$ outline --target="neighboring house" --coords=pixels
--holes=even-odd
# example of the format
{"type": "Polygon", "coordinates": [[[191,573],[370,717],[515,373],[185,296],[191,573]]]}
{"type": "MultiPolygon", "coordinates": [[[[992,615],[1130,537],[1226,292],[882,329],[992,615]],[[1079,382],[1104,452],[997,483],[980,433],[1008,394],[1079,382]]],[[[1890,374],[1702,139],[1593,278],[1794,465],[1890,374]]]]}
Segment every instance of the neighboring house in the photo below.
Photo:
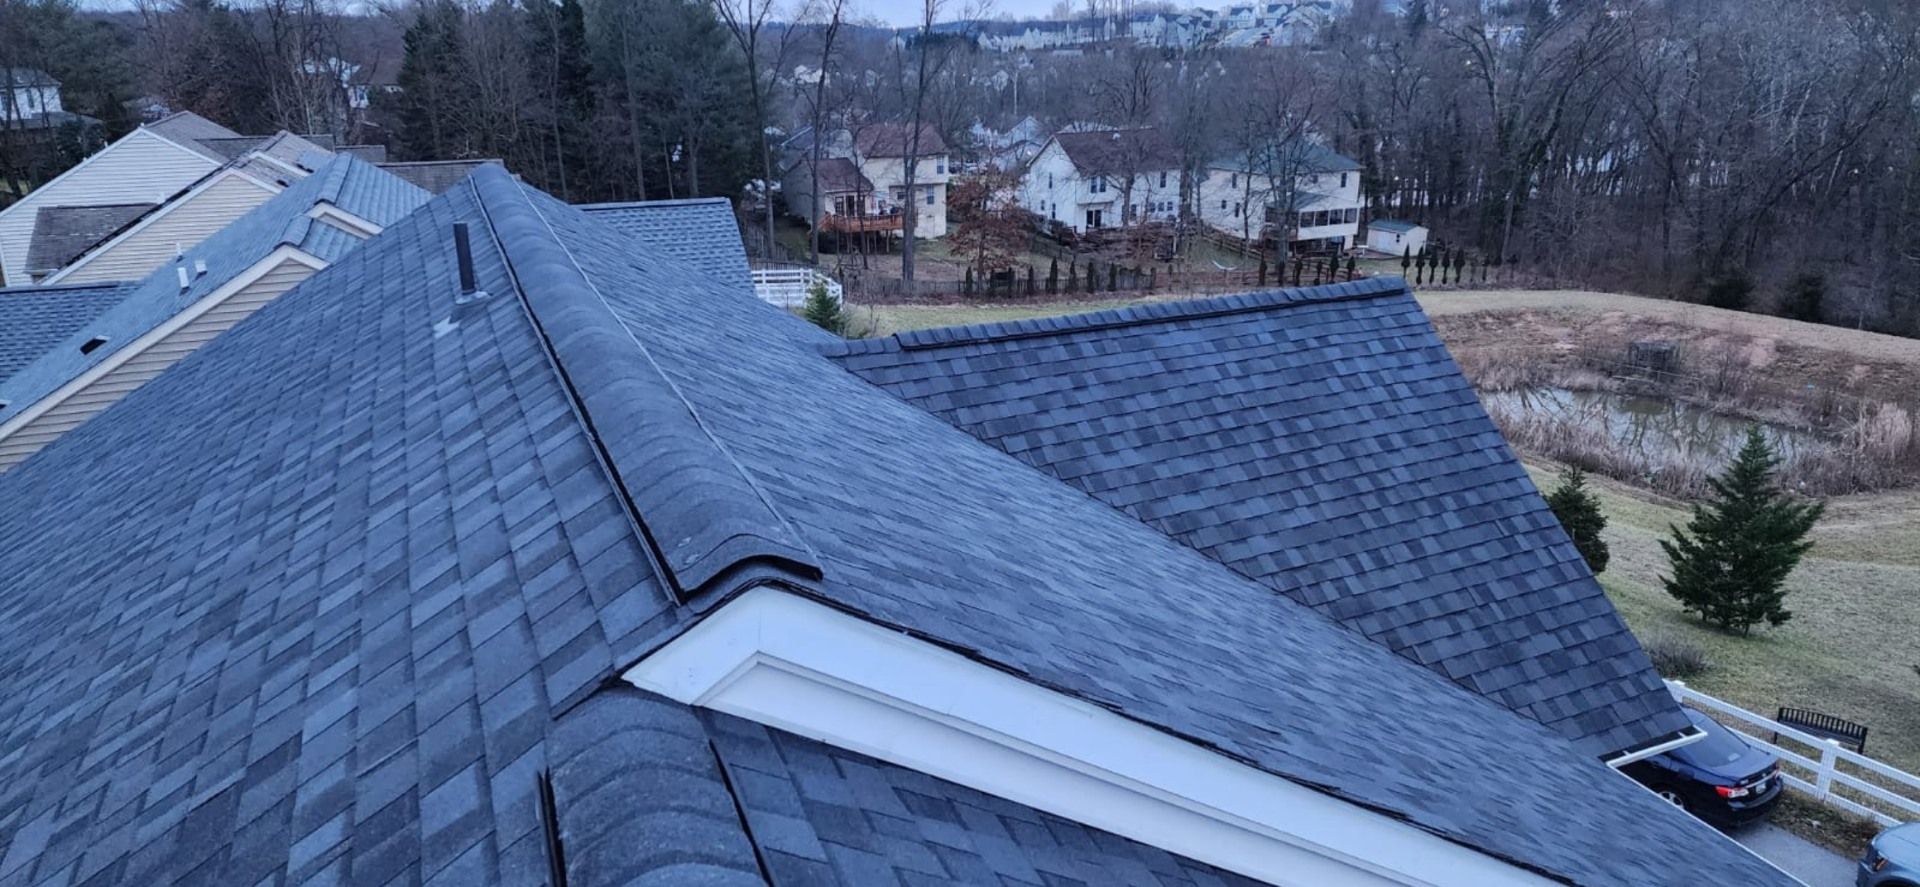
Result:
{"type": "Polygon", "coordinates": [[[63,114],[59,81],[39,69],[10,67],[0,67],[0,122],[12,124],[26,123],[46,116],[63,114]]]}
{"type": "Polygon", "coordinates": [[[916,215],[915,237],[938,238],[947,234],[947,194],[952,172],[947,146],[937,130],[928,123],[920,127],[913,195],[906,194],[906,157],[913,141],[911,127],[901,124],[877,123],[853,127],[844,142],[850,147],[843,156],[854,164],[875,190],[875,211],[883,215],[904,212],[910,208],[916,215]]]}
{"type": "Polygon", "coordinates": [[[1077,232],[1130,225],[1145,221],[1172,221],[1178,218],[1181,190],[1180,155],[1156,128],[1061,131],[1047,140],[1024,173],[1020,187],[1020,204],[1027,210],[1043,218],[1067,225],[1077,232]]]}
{"type": "Polygon", "coordinates": [[[67,286],[30,286],[0,289],[0,384],[8,379],[89,322],[117,304],[133,291],[135,283],[113,283],[67,286]]]}
{"type": "MultiPolygon", "coordinates": [[[[135,203],[134,204],[42,207],[37,211],[24,269],[33,282],[42,282],[70,264],[98,244],[155,209],[155,204],[135,203]]],[[[122,280],[139,277],[145,274],[127,274],[100,278],[107,280],[122,280]]]]}
{"type": "Polygon", "coordinates": [[[782,184],[789,211],[825,232],[840,234],[853,234],[873,232],[895,233],[903,230],[904,216],[895,205],[882,212],[882,195],[875,183],[864,175],[853,161],[844,157],[827,157],[820,160],[817,195],[810,160],[802,159],[790,168],[782,184]]]}
{"type": "Polygon", "coordinates": [[[1356,245],[1360,214],[1365,202],[1358,163],[1323,146],[1303,139],[1248,155],[1220,158],[1209,164],[1196,190],[1197,215],[1208,225],[1231,236],[1247,240],[1284,239],[1295,252],[1341,252],[1356,245]]]}
{"type": "MultiPolygon", "coordinates": [[[[862,352],[487,166],[0,480],[0,604],[13,641],[0,649],[0,809],[9,835],[0,881],[26,883],[706,884],[711,885],[1104,884],[1742,885],[1784,887],[1796,882],[1538,724],[1385,649],[1255,579],[854,375],[822,352],[862,352]]],[[[1381,309],[1432,335],[1409,296],[1291,296],[1328,323],[1315,339],[1363,361],[1381,309]]],[[[1486,542],[1524,568],[1558,557],[1491,531],[1486,542]]],[[[1396,473],[1349,503],[1369,517],[1407,482],[1396,473]]],[[[944,330],[892,339],[880,348],[952,345],[968,333],[944,330]]],[[[1192,323],[1180,359],[1233,348],[1192,323]]],[[[1348,370],[1313,357],[1281,388],[1348,370]]],[[[1191,312],[1163,305],[1096,317],[1131,329],[1146,314],[1191,312]]],[[[1021,323],[1032,334],[1087,324],[1053,320],[1021,323]]],[[[1590,648],[1635,673],[1644,657],[1590,648]]],[[[1202,304],[1232,315],[1262,296],[1202,304]]],[[[1395,386],[1395,410],[1427,394],[1395,386]]],[[[1319,469],[1289,462],[1308,486],[1319,469]]]]}
{"type": "MultiPolygon", "coordinates": [[[[283,132],[216,169],[161,206],[151,208],[102,233],[48,272],[42,262],[29,261],[29,270],[47,283],[72,283],[141,279],[242,217],[336,155],[305,139],[283,132]]],[[[67,207],[41,210],[31,254],[41,252],[42,227],[68,214],[101,208],[67,207]]]]}
{"type": "Polygon", "coordinates": [[[426,193],[359,160],[340,156],[146,277],[122,299],[0,382],[0,471],[8,470],[69,431],[74,430],[196,349],[343,255],[427,199],[426,193]]]}
{"type": "Polygon", "coordinates": [[[1035,117],[1027,116],[1004,132],[992,130],[977,123],[972,131],[977,154],[1001,172],[1012,172],[1022,169],[1036,157],[1047,140],[1047,132],[1035,117]]]}
{"type": "Polygon", "coordinates": [[[230,159],[202,143],[203,139],[235,138],[238,134],[189,112],[179,112],[140,127],[0,211],[0,282],[12,287],[33,282],[26,266],[38,210],[52,207],[97,205],[162,204],[230,159]]]}
{"type": "Polygon", "coordinates": [[[717,281],[721,281],[741,292],[752,292],[753,285],[739,225],[732,203],[724,197],[589,204],[577,207],[594,218],[638,240],[651,251],[666,255],[717,281]]]}
{"type": "Polygon", "coordinates": [[[1380,219],[1368,221],[1366,245],[1371,250],[1393,256],[1417,255],[1424,250],[1428,236],[1428,228],[1410,222],[1380,219]]]}

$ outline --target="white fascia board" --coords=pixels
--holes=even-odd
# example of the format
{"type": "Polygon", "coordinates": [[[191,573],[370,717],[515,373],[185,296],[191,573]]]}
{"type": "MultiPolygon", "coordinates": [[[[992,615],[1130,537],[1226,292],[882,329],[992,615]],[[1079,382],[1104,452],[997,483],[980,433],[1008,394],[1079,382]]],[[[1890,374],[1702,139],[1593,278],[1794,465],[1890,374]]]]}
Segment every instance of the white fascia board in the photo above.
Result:
{"type": "MultiPolygon", "coordinates": [[[[1532,872],[1401,822],[1239,762],[1097,706],[772,586],[747,591],[624,673],[623,678],[642,689],[856,751],[1277,885],[1542,885],[1553,883],[1532,872]]],[[[1329,741],[1364,741],[1364,737],[1328,737],[1329,741]]]]}
{"type": "Polygon", "coordinates": [[[1615,769],[1689,745],[1706,738],[1705,732],[1691,726],[1682,735],[1675,739],[1660,743],[1635,751],[1624,753],[1604,761],[1607,765],[1615,769]]]}
{"type": "Polygon", "coordinates": [[[278,184],[266,182],[232,167],[208,176],[186,192],[158,207],[131,227],[106,241],[96,245],[43,281],[42,285],[58,284],[69,275],[138,233],[164,219],[218,183],[230,177],[236,177],[262,188],[271,196],[283,190],[278,184]]]}
{"type": "Polygon", "coordinates": [[[309,218],[329,224],[363,240],[376,236],[383,231],[383,227],[373,222],[341,209],[331,203],[323,201],[315,204],[307,214],[309,218]]]}
{"type": "Polygon", "coordinates": [[[15,415],[0,425],[0,441],[5,439],[66,399],[81,391],[125,363],[268,274],[288,263],[305,265],[317,272],[328,266],[326,262],[294,246],[283,245],[160,325],[142,335],[15,415]]]}

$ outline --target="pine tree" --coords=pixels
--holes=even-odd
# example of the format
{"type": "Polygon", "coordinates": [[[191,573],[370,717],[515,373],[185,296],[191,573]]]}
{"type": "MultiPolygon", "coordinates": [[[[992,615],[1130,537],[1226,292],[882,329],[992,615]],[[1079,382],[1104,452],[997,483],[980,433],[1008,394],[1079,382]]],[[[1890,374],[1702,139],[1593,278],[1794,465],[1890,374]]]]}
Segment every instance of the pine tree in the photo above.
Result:
{"type": "Polygon", "coordinates": [[[1070,294],[1079,289],[1077,264],[1070,261],[1068,267],[1068,274],[1066,287],[1065,291],[1070,294]]]}
{"type": "Polygon", "coordinates": [[[847,319],[841,302],[829,294],[824,284],[817,282],[809,288],[802,312],[804,318],[815,325],[837,335],[843,334],[848,326],[847,319]]]}
{"type": "Polygon", "coordinates": [[[1345,274],[1348,281],[1354,280],[1356,276],[1357,262],[1355,256],[1349,255],[1347,259],[1345,274]]]}
{"type": "Polygon", "coordinates": [[[1085,275],[1083,279],[1085,286],[1085,292],[1090,294],[1096,292],[1098,284],[1097,279],[1094,262],[1090,259],[1088,263],[1085,275]]]}
{"type": "Polygon", "coordinates": [[[1593,573],[1604,572],[1610,558],[1610,550],[1600,534],[1608,522],[1600,510],[1598,498],[1586,487],[1585,474],[1580,468],[1569,466],[1561,476],[1559,484],[1544,499],[1593,573]]]}
{"type": "Polygon", "coordinates": [[[1058,293],[1059,273],[1059,267],[1057,258],[1051,258],[1049,272],[1046,283],[1046,292],[1050,295],[1058,293]]]}
{"type": "Polygon", "coordinates": [[[1025,293],[1028,297],[1032,297],[1036,295],[1036,275],[1033,267],[1030,264],[1026,269],[1026,282],[1025,293]]]}
{"type": "Polygon", "coordinates": [[[1258,269],[1258,286],[1265,287],[1267,282],[1268,268],[1266,257],[1261,255],[1258,269]]]}
{"type": "Polygon", "coordinates": [[[1112,292],[1118,290],[1118,280],[1117,265],[1111,264],[1108,266],[1107,283],[1107,291],[1112,292]]]}
{"type": "Polygon", "coordinates": [[[1402,278],[1406,276],[1413,263],[1413,255],[1410,244],[1404,248],[1403,255],[1400,263],[1403,270],[1402,278]]]}
{"type": "Polygon", "coordinates": [[[1752,626],[1763,621],[1776,627],[1793,615],[1783,605],[1785,580],[1813,543],[1805,538],[1824,510],[1824,503],[1792,500],[1776,486],[1775,471],[1781,461],[1756,426],[1725,473],[1709,480],[1713,495],[1706,505],[1695,504],[1686,530],[1670,526],[1674,539],[1660,542],[1671,563],[1672,577],[1662,579],[1667,591],[1687,610],[1726,630],[1749,634],[1752,626]]]}
{"type": "Polygon", "coordinates": [[[965,271],[963,290],[964,294],[968,296],[973,296],[975,289],[975,281],[973,269],[970,265],[965,271]]]}
{"type": "Polygon", "coordinates": [[[1825,291],[1825,282],[1823,277],[1817,274],[1806,274],[1795,277],[1781,306],[1781,315],[1791,319],[1818,323],[1822,320],[1825,291]]]}
{"type": "Polygon", "coordinates": [[[470,156],[471,140],[466,128],[472,98],[466,51],[464,12],[453,0],[435,0],[420,7],[416,21],[405,31],[403,59],[397,82],[400,88],[399,117],[401,146],[407,159],[452,159],[470,156]]]}

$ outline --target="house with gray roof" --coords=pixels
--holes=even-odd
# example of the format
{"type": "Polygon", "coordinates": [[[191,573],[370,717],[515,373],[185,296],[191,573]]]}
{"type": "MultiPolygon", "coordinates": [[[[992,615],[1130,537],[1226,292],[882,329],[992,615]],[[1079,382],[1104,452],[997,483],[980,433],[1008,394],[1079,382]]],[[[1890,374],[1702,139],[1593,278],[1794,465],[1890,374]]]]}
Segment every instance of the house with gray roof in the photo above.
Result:
{"type": "MultiPolygon", "coordinates": [[[[0,652],[0,882],[695,885],[1092,884],[1788,885],[1794,881],[1614,772],[1561,731],[1411,660],[1212,553],[876,383],[892,370],[848,368],[855,348],[489,166],[394,224],[0,478],[0,619],[14,638],[0,652]]],[[[1297,380],[1361,371],[1374,349],[1418,332],[1374,333],[1364,314],[1400,307],[1387,291],[1324,290],[1140,313],[1202,330],[1283,301],[1356,318],[1316,327],[1343,356],[1299,366],[1297,380]]],[[[1349,480],[1349,508],[1388,507],[1368,485],[1349,480]]],[[[1514,554],[1522,565],[1550,568],[1561,542],[1514,554]]],[[[1017,336],[1039,343],[1079,325],[1053,319],[1017,336]]],[[[1454,372],[1419,350],[1396,359],[1454,372]]]]}
{"type": "Polygon", "coordinates": [[[1156,127],[1118,129],[1074,129],[1057,132],[1045,142],[1022,173],[1019,189],[1019,203],[1029,212],[1080,232],[1152,222],[1171,222],[1178,218],[1182,176],[1180,153],[1156,127]]]}
{"type": "Polygon", "coordinates": [[[1359,245],[1360,216],[1366,204],[1359,162],[1311,139],[1302,137],[1219,156],[1208,163],[1195,186],[1196,215],[1207,225],[1234,238],[1247,241],[1282,240],[1292,252],[1342,252],[1359,245]]]}
{"type": "Polygon", "coordinates": [[[5,471],[61,435],[81,425],[182,358],[426,201],[426,193],[355,158],[337,157],[145,277],[111,307],[90,318],[0,382],[0,471],[5,471]]]}

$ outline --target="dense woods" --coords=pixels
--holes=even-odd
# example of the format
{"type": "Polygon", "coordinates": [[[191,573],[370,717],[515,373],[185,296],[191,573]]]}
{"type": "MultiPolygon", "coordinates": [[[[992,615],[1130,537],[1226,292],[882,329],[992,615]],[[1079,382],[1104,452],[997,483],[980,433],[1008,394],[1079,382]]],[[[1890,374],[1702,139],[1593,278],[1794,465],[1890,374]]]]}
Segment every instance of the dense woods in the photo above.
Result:
{"type": "MultiPolygon", "coordinates": [[[[1448,246],[1564,283],[1673,296],[1918,336],[1920,325],[1920,8],[1900,0],[1414,0],[1398,15],[1362,0],[1303,46],[1172,50],[1134,46],[1124,39],[1082,52],[993,53],[976,47],[958,6],[916,5],[917,26],[896,30],[861,22],[859,8],[824,0],[414,0],[365,17],[344,15],[327,0],[146,0],[134,13],[84,14],[65,0],[14,0],[0,7],[0,64],[44,68],[64,81],[70,109],[103,120],[106,137],[133,125],[124,102],[146,94],[248,131],[332,131],[343,139],[387,142],[396,158],[498,157],[535,184],[574,200],[723,194],[741,200],[751,243],[764,243],[772,209],[755,184],[779,168],[781,143],[792,133],[879,121],[925,121],[965,158],[975,123],[1002,130],[1029,114],[1049,129],[1078,123],[1161,126],[1193,170],[1218,157],[1251,157],[1276,140],[1311,137],[1362,162],[1371,215],[1423,222],[1448,246]],[[369,109],[348,108],[340,83],[378,72],[369,109]]],[[[45,178],[7,153],[8,185],[45,178]]]]}

